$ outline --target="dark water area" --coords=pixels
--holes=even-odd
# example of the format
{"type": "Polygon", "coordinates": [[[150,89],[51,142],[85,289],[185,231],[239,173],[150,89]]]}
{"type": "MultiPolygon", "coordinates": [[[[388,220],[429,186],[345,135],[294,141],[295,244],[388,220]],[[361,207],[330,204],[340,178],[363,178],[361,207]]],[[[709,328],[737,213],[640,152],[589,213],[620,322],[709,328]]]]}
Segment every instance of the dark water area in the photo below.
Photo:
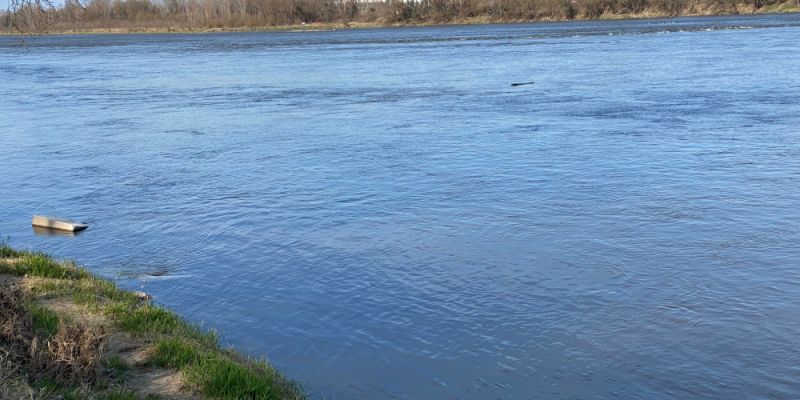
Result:
{"type": "Polygon", "coordinates": [[[220,330],[224,342],[267,359],[303,384],[314,399],[800,399],[800,14],[730,17],[271,33],[0,37],[0,232],[13,246],[35,248],[73,259],[129,288],[149,291],[159,303],[220,330]],[[52,236],[30,229],[33,213],[66,217],[89,223],[90,229],[76,236],[52,236]]]}

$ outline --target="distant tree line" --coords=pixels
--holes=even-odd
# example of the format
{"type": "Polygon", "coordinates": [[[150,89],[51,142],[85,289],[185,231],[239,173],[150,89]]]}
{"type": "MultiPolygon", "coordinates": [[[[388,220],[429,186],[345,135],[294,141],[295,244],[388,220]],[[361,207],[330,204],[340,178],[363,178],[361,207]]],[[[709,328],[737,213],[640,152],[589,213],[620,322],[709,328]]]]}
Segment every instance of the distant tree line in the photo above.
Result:
{"type": "Polygon", "coordinates": [[[768,6],[786,5],[800,7],[800,0],[65,0],[64,4],[56,6],[48,0],[12,0],[8,11],[0,13],[0,30],[41,30],[48,26],[58,29],[127,28],[237,28],[317,23],[347,24],[354,23],[388,24],[447,23],[475,21],[491,22],[590,19],[616,15],[661,16],[674,16],[692,14],[734,14],[742,12],[756,12],[768,6]]]}

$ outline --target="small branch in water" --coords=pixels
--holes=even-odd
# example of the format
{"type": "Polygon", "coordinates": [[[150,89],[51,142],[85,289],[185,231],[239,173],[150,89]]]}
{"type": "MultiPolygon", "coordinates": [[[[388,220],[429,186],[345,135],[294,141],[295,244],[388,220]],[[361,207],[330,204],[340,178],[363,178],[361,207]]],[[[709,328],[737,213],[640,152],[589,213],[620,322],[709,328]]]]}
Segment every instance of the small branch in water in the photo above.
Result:
{"type": "Polygon", "coordinates": [[[534,81],[529,81],[531,82],[512,83],[511,86],[513,87],[527,85],[531,85],[535,83],[534,81]]]}

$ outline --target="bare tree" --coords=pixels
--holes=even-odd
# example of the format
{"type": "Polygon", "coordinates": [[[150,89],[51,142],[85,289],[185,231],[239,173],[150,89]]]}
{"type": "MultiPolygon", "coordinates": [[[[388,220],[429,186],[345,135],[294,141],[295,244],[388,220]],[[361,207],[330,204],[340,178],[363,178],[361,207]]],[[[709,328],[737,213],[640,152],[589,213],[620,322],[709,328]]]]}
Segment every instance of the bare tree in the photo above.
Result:
{"type": "Polygon", "coordinates": [[[800,0],[10,0],[7,12],[0,11],[0,29],[26,33],[38,33],[56,29],[95,28],[202,28],[286,25],[301,23],[341,23],[364,22],[381,24],[399,24],[425,22],[445,23],[469,21],[474,18],[495,22],[514,21],[589,19],[615,14],[628,15],[662,15],[675,16],[705,10],[711,13],[738,13],[741,5],[751,5],[754,12],[761,12],[768,4],[800,4],[800,0]]]}
{"type": "Polygon", "coordinates": [[[8,25],[15,30],[24,33],[45,31],[47,27],[51,25],[55,18],[55,14],[56,8],[51,0],[10,0],[9,3],[7,16],[8,20],[8,25]]]}

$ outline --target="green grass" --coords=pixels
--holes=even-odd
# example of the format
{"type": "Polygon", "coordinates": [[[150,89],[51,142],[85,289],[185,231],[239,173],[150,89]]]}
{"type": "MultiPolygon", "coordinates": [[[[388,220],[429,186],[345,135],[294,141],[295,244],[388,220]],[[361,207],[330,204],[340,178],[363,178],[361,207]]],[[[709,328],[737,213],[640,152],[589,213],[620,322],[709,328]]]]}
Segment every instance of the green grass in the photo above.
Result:
{"type": "Polygon", "coordinates": [[[48,338],[54,335],[58,331],[60,319],[56,313],[44,307],[31,303],[26,305],[32,318],[33,328],[34,334],[44,338],[48,338]]]}
{"type": "Polygon", "coordinates": [[[55,392],[59,390],[59,385],[55,382],[49,379],[42,379],[35,382],[37,387],[40,391],[47,392],[55,392]]]}
{"type": "Polygon", "coordinates": [[[169,334],[174,334],[181,330],[185,324],[178,316],[160,307],[154,305],[148,304],[139,307],[133,306],[127,302],[117,302],[110,305],[106,308],[107,313],[113,317],[117,326],[122,330],[136,334],[154,333],[169,334]]]}
{"type": "Polygon", "coordinates": [[[156,344],[153,355],[150,361],[157,366],[181,370],[189,383],[197,386],[205,396],[220,399],[299,399],[303,397],[298,386],[285,378],[265,363],[251,360],[234,360],[217,349],[209,349],[198,343],[175,338],[163,338],[156,344]]]}
{"type": "Polygon", "coordinates": [[[115,303],[125,308],[132,308],[141,301],[132,293],[119,288],[115,283],[99,278],[93,276],[89,276],[84,278],[67,280],[62,279],[56,280],[47,280],[37,283],[32,289],[35,294],[47,296],[69,296],[75,303],[88,306],[94,311],[101,310],[101,306],[115,303]]]}
{"type": "Polygon", "coordinates": [[[22,252],[19,251],[14,249],[6,244],[4,240],[0,240],[0,258],[15,258],[21,256],[22,252]]]}
{"type": "Polygon", "coordinates": [[[110,357],[103,362],[106,368],[111,374],[114,377],[118,379],[122,378],[127,371],[130,370],[130,366],[119,356],[115,355],[115,356],[110,357]]]}
{"type": "Polygon", "coordinates": [[[217,342],[217,334],[212,331],[206,331],[194,324],[189,323],[174,313],[161,307],[142,301],[132,293],[119,288],[115,283],[86,274],[79,278],[69,278],[38,283],[34,289],[35,293],[48,296],[59,295],[70,296],[75,303],[87,306],[96,311],[101,311],[106,315],[110,317],[118,329],[140,336],[155,335],[169,335],[180,336],[194,339],[208,346],[215,346],[217,342]]]}
{"type": "Polygon", "coordinates": [[[196,325],[189,323],[172,312],[161,307],[147,303],[143,304],[132,303],[128,301],[117,301],[105,307],[106,313],[114,319],[115,326],[124,331],[140,336],[155,335],[167,335],[190,338],[212,348],[218,344],[217,334],[213,331],[205,331],[196,325]]]}
{"type": "Polygon", "coordinates": [[[78,279],[90,277],[90,274],[82,268],[78,267],[74,262],[59,262],[50,256],[40,252],[20,251],[9,248],[5,243],[0,243],[0,252],[3,256],[2,258],[14,258],[15,262],[3,261],[0,265],[0,273],[4,273],[18,275],[26,275],[49,278],[64,279],[78,279]]]}
{"type": "Polygon", "coordinates": [[[160,400],[159,396],[152,394],[144,396],[139,396],[133,391],[122,386],[110,388],[91,388],[87,387],[71,388],[60,388],[57,384],[50,382],[40,382],[38,387],[39,391],[38,395],[24,398],[37,399],[52,399],[77,400],[160,400]]]}
{"type": "MultiPolygon", "coordinates": [[[[207,397],[219,399],[301,399],[305,397],[301,388],[272,368],[266,362],[247,359],[219,348],[217,334],[187,321],[169,310],[140,299],[132,293],[121,289],[114,283],[94,276],[74,263],[62,263],[43,253],[15,250],[0,241],[0,258],[15,258],[15,261],[0,261],[0,273],[53,278],[36,282],[32,290],[38,296],[71,298],[74,302],[88,307],[91,311],[105,314],[117,329],[129,333],[155,345],[149,364],[180,370],[187,384],[196,388],[207,397]]],[[[60,323],[59,316],[45,308],[31,304],[29,308],[34,320],[34,328],[40,336],[49,336],[57,332],[60,323]]],[[[141,400],[134,392],[118,389],[108,391],[101,388],[95,388],[102,390],[98,399],[119,400],[141,400]]],[[[121,379],[129,367],[120,357],[112,357],[104,361],[105,368],[115,377],[121,379]]]]}
{"type": "Polygon", "coordinates": [[[0,274],[8,274],[17,275],[17,271],[12,262],[0,259],[0,274]]]}
{"type": "Polygon", "coordinates": [[[135,392],[128,390],[122,389],[107,392],[99,398],[103,400],[139,400],[139,398],[135,392]]]}
{"type": "Polygon", "coordinates": [[[189,366],[184,371],[188,381],[199,386],[204,394],[213,398],[228,399],[285,399],[285,389],[275,382],[274,375],[258,374],[246,366],[232,361],[220,355],[214,355],[202,359],[198,362],[189,366]]]}
{"type": "Polygon", "coordinates": [[[102,308],[103,305],[116,304],[128,308],[132,308],[138,305],[140,302],[138,298],[130,292],[120,289],[117,285],[112,282],[94,277],[89,277],[76,281],[70,293],[72,298],[76,303],[88,306],[92,308],[96,311],[102,308]]]}
{"type": "Polygon", "coordinates": [[[188,365],[196,363],[203,358],[207,356],[208,352],[204,350],[198,345],[189,343],[188,341],[170,337],[159,340],[155,347],[153,356],[151,357],[150,362],[161,367],[169,368],[182,369],[188,365]]]}
{"type": "Polygon", "coordinates": [[[23,254],[18,260],[15,266],[21,275],[28,275],[48,278],[65,279],[78,279],[90,276],[86,271],[79,267],[73,262],[61,263],[46,254],[35,252],[23,254]]]}

